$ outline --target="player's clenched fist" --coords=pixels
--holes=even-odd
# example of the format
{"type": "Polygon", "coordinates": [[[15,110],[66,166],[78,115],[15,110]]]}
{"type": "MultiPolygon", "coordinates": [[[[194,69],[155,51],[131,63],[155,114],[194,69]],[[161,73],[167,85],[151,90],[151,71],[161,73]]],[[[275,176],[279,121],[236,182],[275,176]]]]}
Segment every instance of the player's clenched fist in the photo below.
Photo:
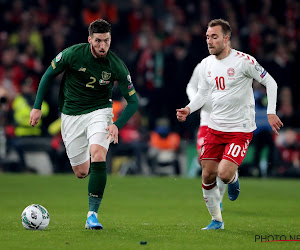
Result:
{"type": "Polygon", "coordinates": [[[177,112],[176,115],[179,122],[183,122],[186,121],[186,117],[188,116],[190,112],[190,108],[188,107],[184,107],[186,108],[176,109],[177,112]]]}

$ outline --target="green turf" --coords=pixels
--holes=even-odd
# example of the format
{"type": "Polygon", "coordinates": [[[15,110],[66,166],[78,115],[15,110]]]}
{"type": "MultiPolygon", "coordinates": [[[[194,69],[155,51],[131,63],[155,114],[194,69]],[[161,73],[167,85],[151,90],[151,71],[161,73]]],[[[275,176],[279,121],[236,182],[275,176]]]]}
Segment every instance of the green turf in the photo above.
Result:
{"type": "Polygon", "coordinates": [[[79,180],[73,175],[62,175],[48,176],[0,174],[0,249],[149,249],[295,249],[300,249],[300,242],[255,242],[255,235],[284,235],[288,237],[296,235],[300,240],[300,180],[284,179],[254,179],[240,178],[241,188],[241,194],[237,201],[231,202],[225,193],[223,218],[225,222],[225,230],[213,231],[201,231],[201,227],[205,226],[211,221],[202,197],[201,180],[170,177],[117,177],[109,176],[106,192],[101,207],[100,221],[105,228],[100,231],[90,231],[84,229],[88,205],[87,200],[87,187],[88,179],[79,180]],[[28,231],[22,227],[20,215],[23,209],[31,203],[37,203],[46,207],[50,214],[50,226],[44,231],[28,231]],[[140,241],[147,241],[147,245],[140,245],[140,241]]]}

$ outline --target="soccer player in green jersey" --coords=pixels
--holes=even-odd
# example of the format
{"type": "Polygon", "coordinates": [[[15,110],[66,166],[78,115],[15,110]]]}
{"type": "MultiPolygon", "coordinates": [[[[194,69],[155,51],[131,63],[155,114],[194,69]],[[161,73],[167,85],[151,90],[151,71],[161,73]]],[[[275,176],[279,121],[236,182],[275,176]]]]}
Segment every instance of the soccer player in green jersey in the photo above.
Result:
{"type": "Polygon", "coordinates": [[[123,61],[116,56],[110,49],[111,39],[111,25],[106,21],[102,19],[94,21],[90,24],[88,42],[71,46],[60,53],[53,60],[41,79],[37,93],[36,99],[30,115],[30,124],[35,127],[41,118],[41,110],[42,102],[54,78],[59,74],[64,71],[64,75],[61,84],[59,97],[62,122],[61,127],[61,131],[67,154],[75,174],[79,178],[83,178],[87,176],[90,169],[90,177],[88,186],[89,210],[85,227],[87,229],[102,229],[103,227],[98,220],[98,211],[103,195],[107,178],[106,157],[110,142],[118,143],[118,131],[130,118],[136,111],[138,107],[138,99],[128,70],[123,61]],[[120,117],[113,124],[112,95],[113,83],[117,82],[122,94],[127,101],[127,105],[120,117]]]}

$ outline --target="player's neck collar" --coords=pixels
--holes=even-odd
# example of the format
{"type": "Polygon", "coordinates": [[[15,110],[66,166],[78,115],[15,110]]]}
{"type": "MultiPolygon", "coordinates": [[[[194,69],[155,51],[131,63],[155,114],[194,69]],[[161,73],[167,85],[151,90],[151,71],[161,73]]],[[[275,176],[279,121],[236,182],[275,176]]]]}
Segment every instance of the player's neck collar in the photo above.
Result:
{"type": "Polygon", "coordinates": [[[227,51],[225,52],[227,52],[224,57],[220,58],[217,58],[217,55],[216,58],[218,60],[223,60],[229,57],[232,52],[232,48],[228,47],[230,48],[226,48],[227,51]]]}

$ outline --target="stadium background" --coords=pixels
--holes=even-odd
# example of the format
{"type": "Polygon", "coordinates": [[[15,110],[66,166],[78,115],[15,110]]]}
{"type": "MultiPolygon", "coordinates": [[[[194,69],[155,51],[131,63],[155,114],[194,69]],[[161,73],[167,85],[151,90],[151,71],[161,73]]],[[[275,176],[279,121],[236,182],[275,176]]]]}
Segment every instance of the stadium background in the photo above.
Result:
{"type": "MultiPolygon", "coordinates": [[[[139,110],[124,128],[120,130],[120,144],[111,146],[108,157],[109,171],[123,175],[133,174],[150,175],[179,175],[193,177],[201,174],[198,168],[195,144],[199,120],[199,113],[195,113],[183,124],[176,122],[175,109],[185,105],[189,102],[185,92],[186,85],[196,64],[208,55],[205,39],[206,24],[213,18],[224,18],[230,22],[232,29],[232,47],[254,56],[267,71],[274,77],[278,84],[278,100],[277,113],[285,125],[279,137],[274,137],[267,122],[265,89],[254,82],[257,129],[243,165],[240,169],[242,176],[261,176],[300,177],[300,135],[300,111],[299,87],[297,71],[300,67],[299,47],[300,43],[300,4],[297,0],[277,1],[263,0],[259,1],[241,0],[226,1],[216,0],[189,1],[169,0],[143,1],[139,0],[125,1],[105,1],[101,0],[71,1],[23,0],[8,1],[2,0],[0,4],[1,12],[0,23],[0,167],[3,172],[31,172],[45,174],[67,172],[71,171],[59,133],[58,93],[60,76],[53,83],[46,100],[47,104],[41,127],[35,130],[29,126],[29,113],[39,80],[53,58],[63,49],[76,43],[87,42],[87,28],[89,23],[98,18],[107,19],[112,25],[112,43],[111,48],[127,65],[139,96],[140,106],[139,110]],[[21,104],[22,96],[28,101],[28,107],[21,104]]],[[[122,110],[124,103],[116,87],[114,94],[114,108],[116,118],[122,110]]]]}

